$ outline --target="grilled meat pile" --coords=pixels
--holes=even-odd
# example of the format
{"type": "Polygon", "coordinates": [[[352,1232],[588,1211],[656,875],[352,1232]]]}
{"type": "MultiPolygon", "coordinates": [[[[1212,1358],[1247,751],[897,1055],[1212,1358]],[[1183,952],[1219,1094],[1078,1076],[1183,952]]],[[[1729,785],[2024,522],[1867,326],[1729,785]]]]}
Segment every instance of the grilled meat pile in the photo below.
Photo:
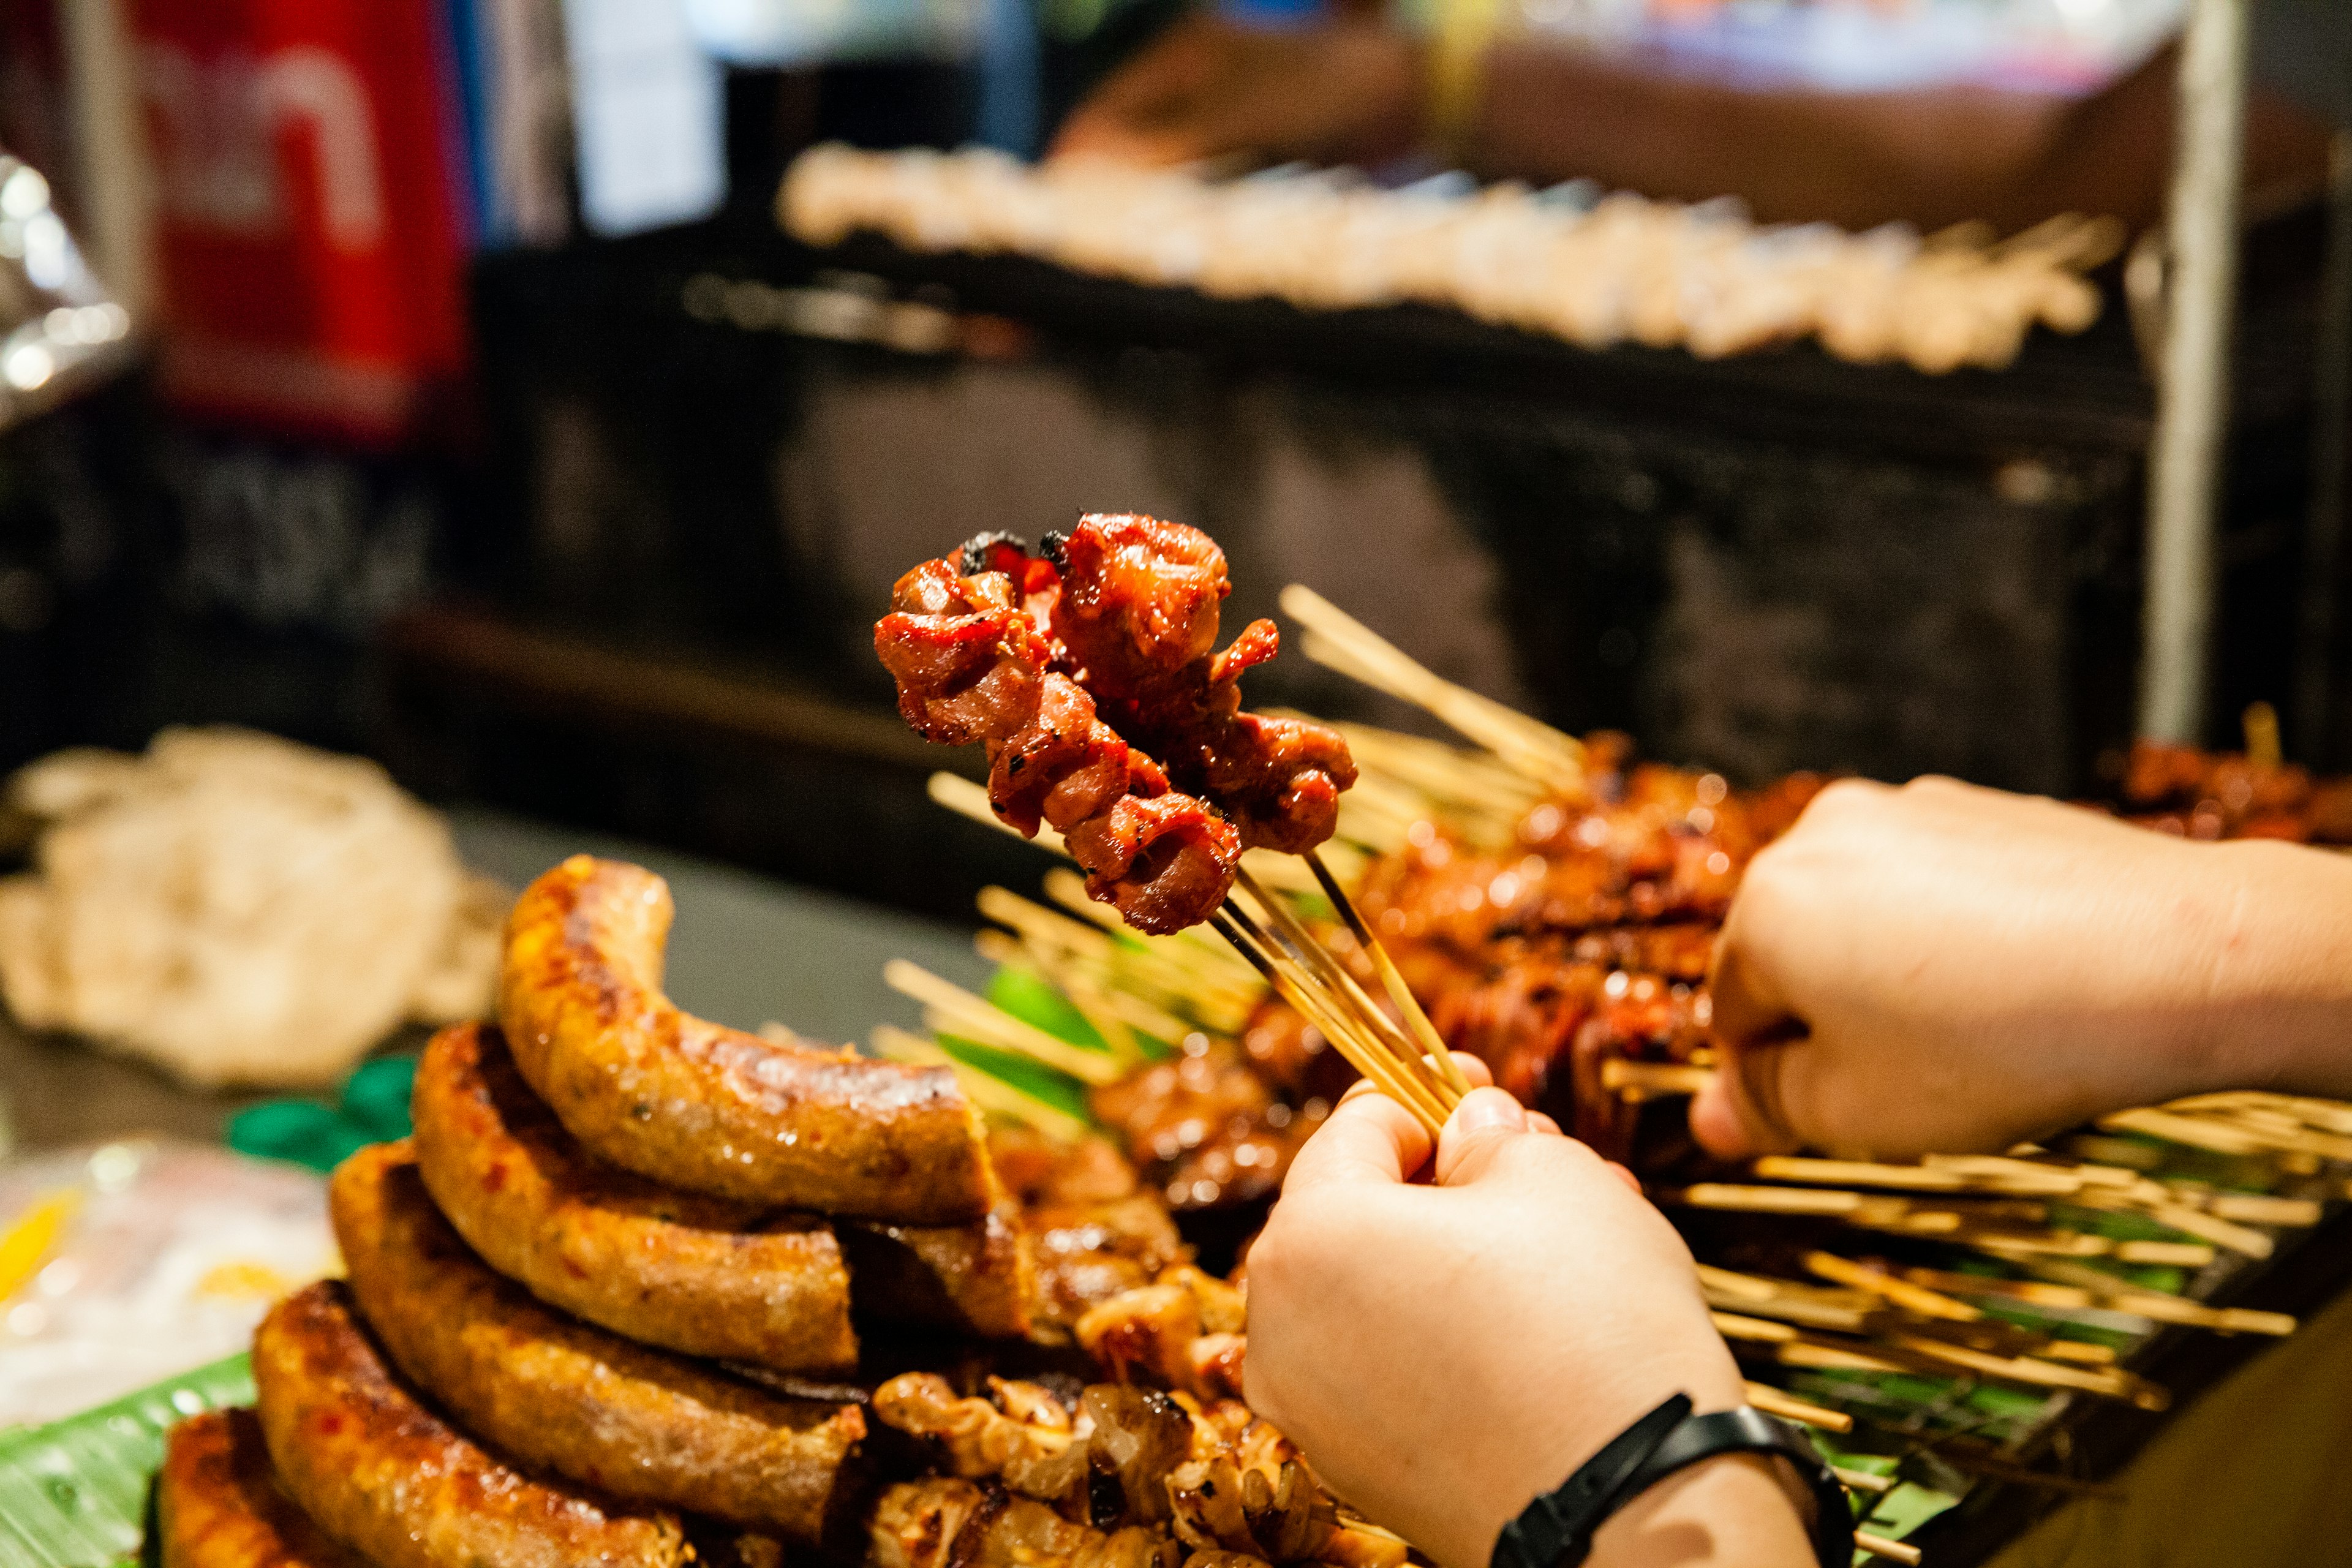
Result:
{"type": "Polygon", "coordinates": [[[1087,874],[1088,891],[1141,931],[1163,934],[1202,921],[1223,900],[1244,847],[1301,853],[1328,840],[1355,768],[1343,739],[1323,724],[1242,712],[1236,681],[1244,670],[1275,657],[1279,639],[1271,621],[1252,622],[1223,652],[1213,652],[1229,583],[1223,552],[1201,531],[1140,515],[1087,514],[1067,536],[1048,535],[1042,558],[1006,535],[983,536],[902,576],[875,632],[877,655],[897,681],[901,715],[924,738],[945,744],[986,743],[991,802],[1000,817],[1027,836],[1050,824],[1087,874]]]}

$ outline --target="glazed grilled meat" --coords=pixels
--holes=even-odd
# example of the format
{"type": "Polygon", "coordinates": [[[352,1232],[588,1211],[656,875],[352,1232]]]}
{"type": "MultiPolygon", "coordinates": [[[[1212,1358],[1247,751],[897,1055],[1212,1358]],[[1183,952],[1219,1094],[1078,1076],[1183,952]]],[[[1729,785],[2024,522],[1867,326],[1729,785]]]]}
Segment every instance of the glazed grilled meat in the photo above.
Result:
{"type": "Polygon", "coordinates": [[[2307,769],[2292,764],[2257,763],[2244,755],[2211,752],[2145,740],[2136,742],[2126,760],[2121,787],[2121,810],[2129,819],[2155,829],[2198,838],[2274,837],[2301,842],[2352,844],[2352,779],[2315,780],[2307,769]]]}
{"type": "Polygon", "coordinates": [[[1499,1084],[1616,1158],[1631,1158],[1638,1110],[1605,1088],[1602,1072],[1610,1060],[1685,1064],[1705,1049],[1708,1011],[1704,984],[1717,931],[1752,856],[1793,822],[1824,781],[1799,774],[1758,793],[1735,793],[1719,775],[1633,763],[1619,737],[1597,736],[1588,742],[1589,796],[1542,802],[1527,813],[1506,847],[1474,847],[1429,825],[1414,829],[1406,847],[1376,867],[1359,897],[1449,1045],[1486,1060],[1499,1084]]]}
{"type": "Polygon", "coordinates": [[[1199,531],[1148,517],[1089,514],[1042,560],[1001,535],[971,541],[959,559],[927,562],[901,577],[876,632],[877,653],[898,684],[900,712],[919,734],[945,744],[986,743],[991,802],[1001,818],[1027,836],[1050,824],[1087,873],[1088,890],[1140,931],[1169,932],[1205,919],[1229,891],[1241,850],[1256,847],[1302,853],[1330,837],[1339,795],[1356,777],[1344,741],[1327,726],[1241,712],[1236,681],[1243,671],[1274,656],[1279,641],[1270,622],[1253,623],[1223,654],[1212,653],[1228,584],[1223,552],[1199,531]]]}
{"type": "Polygon", "coordinates": [[[1339,795],[1354,783],[1356,769],[1343,739],[1328,726],[1240,712],[1237,681],[1243,672],[1275,657],[1280,639],[1271,621],[1254,621],[1223,653],[1212,656],[1222,601],[1230,591],[1224,557],[1213,542],[1196,530],[1139,515],[1087,515],[1062,543],[1063,582],[1054,628],[1115,728],[1160,762],[1176,785],[1211,800],[1236,824],[1244,847],[1300,854],[1328,840],[1336,825],[1339,795]]]}
{"type": "Polygon", "coordinates": [[[1153,1279],[1183,1254],[1183,1246],[1167,1208],[1139,1186],[1137,1172],[1107,1141],[1092,1137],[1065,1147],[1034,1135],[1000,1132],[992,1143],[1004,1184],[1022,1204],[1027,1250],[1034,1268],[1033,1326],[1039,1338],[1062,1338],[1095,1305],[1153,1279]]]}
{"type": "MultiPolygon", "coordinates": [[[[898,683],[900,710],[916,731],[940,743],[985,742],[990,759],[990,797],[1000,817],[1029,837],[1045,822],[1056,829],[1087,874],[1088,890],[1140,930],[1167,932],[1195,922],[1223,900],[1242,846],[1234,827],[1195,797],[1174,791],[1160,767],[1098,719],[1094,698],[1066,671],[1066,656],[1033,618],[1006,570],[978,570],[969,578],[943,558],[911,570],[894,588],[892,610],[876,626],[877,650],[898,683]]],[[[1054,570],[1049,563],[1005,560],[998,549],[996,562],[1039,581],[1054,570]]]]}
{"type": "MultiPolygon", "coordinates": [[[[1297,1150],[1321,1121],[1345,1079],[1325,1071],[1314,1076],[1338,1085],[1328,1097],[1308,1090],[1294,1101],[1276,1077],[1233,1043],[1195,1037],[1196,1047],[1090,1093],[1091,1107],[1098,1121],[1119,1134],[1131,1157],[1171,1208],[1180,1211],[1265,1199],[1276,1192],[1297,1150]]],[[[1296,1016],[1286,1009],[1255,1026],[1270,1036],[1296,1016]]]]}

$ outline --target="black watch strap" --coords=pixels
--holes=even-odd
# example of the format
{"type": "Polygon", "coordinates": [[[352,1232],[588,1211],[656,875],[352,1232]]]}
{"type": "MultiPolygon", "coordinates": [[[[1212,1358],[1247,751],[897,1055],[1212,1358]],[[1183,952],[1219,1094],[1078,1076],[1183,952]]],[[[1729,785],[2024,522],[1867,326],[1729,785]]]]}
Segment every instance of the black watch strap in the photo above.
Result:
{"type": "Polygon", "coordinates": [[[1538,1497],[1500,1534],[1492,1555],[1492,1568],[1575,1568],[1589,1557],[1594,1533],[1623,1503],[1680,1469],[1723,1454],[1753,1452],[1790,1461],[1816,1502],[1811,1539],[1822,1568],[1846,1568],[1853,1552],[1853,1514],[1844,1489],[1810,1440],[1792,1425],[1748,1407],[1694,1416],[1688,1396],[1676,1394],[1633,1424],[1554,1490],[1538,1497]]]}
{"type": "Polygon", "coordinates": [[[1788,1459],[1816,1502],[1811,1533],[1817,1561],[1825,1568],[1847,1568],[1854,1550],[1853,1517],[1845,1489],[1809,1438],[1797,1426],[1748,1406],[1685,1418],[1664,1440],[1654,1447],[1624,1491],[1628,1500],[1681,1468],[1723,1454],[1753,1453],[1788,1459]]]}
{"type": "Polygon", "coordinates": [[[1535,1499],[1500,1534],[1492,1555],[1491,1568],[1574,1568],[1589,1556],[1593,1532],[1612,1515],[1652,1456],[1688,1417],[1693,1405],[1687,1394],[1676,1394],[1640,1418],[1584,1463],[1561,1486],[1535,1499]]]}

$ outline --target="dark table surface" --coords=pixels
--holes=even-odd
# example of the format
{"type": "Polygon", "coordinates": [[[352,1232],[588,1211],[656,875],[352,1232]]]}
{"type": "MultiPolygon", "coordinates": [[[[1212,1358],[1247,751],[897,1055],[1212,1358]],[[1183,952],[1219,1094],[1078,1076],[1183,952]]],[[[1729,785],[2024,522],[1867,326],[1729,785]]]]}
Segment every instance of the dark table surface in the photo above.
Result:
{"type": "MultiPolygon", "coordinates": [[[[965,931],[624,840],[462,807],[451,816],[460,851],[469,865],[518,889],[568,855],[583,851],[635,861],[667,878],[678,910],[669,948],[667,989],[681,1005],[702,1016],[748,1028],[774,1019],[814,1039],[861,1043],[877,1023],[917,1024],[920,1009],[883,985],[881,968],[890,957],[908,957],[965,985],[978,984],[988,973],[965,931]]],[[[0,1126],[14,1135],[0,1150],[54,1147],[136,1132],[158,1132],[207,1141],[218,1139],[228,1118],[268,1093],[192,1090],[142,1063],[101,1053],[79,1041],[28,1035],[0,1015],[0,1126]]]]}

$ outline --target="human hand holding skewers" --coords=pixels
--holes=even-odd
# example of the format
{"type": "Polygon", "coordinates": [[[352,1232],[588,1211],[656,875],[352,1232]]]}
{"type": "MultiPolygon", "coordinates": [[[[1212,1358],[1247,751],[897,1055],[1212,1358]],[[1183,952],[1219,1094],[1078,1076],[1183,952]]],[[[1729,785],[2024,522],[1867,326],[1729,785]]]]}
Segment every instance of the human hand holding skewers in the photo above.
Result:
{"type": "MultiPolygon", "coordinates": [[[[1475,1084],[1433,1144],[1423,1124],[1388,1096],[1360,1085],[1297,1155],[1268,1226],[1250,1252],[1248,1401],[1301,1446],[1339,1495],[1399,1529],[1446,1568],[1486,1568],[1502,1527],[1669,1394],[1688,1393],[1699,1411],[1733,1409],[1746,1401],[1740,1373],[1709,1318],[1687,1247],[1627,1174],[1492,1086],[1476,1058],[1455,1058],[1475,1084]]],[[[1811,1563],[1799,1513],[1767,1460],[1727,1456],[1676,1474],[1622,1507],[1597,1534],[1591,1563],[1811,1563]]]]}
{"type": "Polygon", "coordinates": [[[1832,785],[1749,865],[1717,947],[1712,981],[1713,1028],[1728,1059],[1691,1109],[1694,1134],[1725,1157],[1811,1148],[1885,1155],[1998,1149],[2110,1112],[2209,1090],[2264,1087],[2326,1096],[2352,1092],[2352,858],[2257,838],[2206,844],[2145,831],[2079,808],[1928,777],[1898,788],[1853,780],[1832,785]]]}

